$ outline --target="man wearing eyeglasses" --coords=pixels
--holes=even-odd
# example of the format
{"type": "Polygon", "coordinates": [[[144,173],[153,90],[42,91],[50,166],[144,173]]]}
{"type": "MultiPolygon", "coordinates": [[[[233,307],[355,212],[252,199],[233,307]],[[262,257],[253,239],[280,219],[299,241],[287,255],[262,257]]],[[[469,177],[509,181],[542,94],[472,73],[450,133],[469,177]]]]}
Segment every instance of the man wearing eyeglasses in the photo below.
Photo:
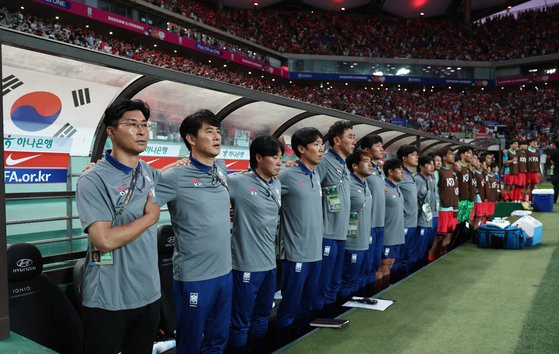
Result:
{"type": "Polygon", "coordinates": [[[145,149],[148,141],[148,119],[150,115],[150,108],[141,100],[117,100],[106,109],[103,122],[108,136],[112,143],[112,150],[107,151],[104,158],[82,175],[78,181],[76,192],[76,203],[83,229],[89,236],[90,242],[83,273],[83,317],[85,337],[84,353],[151,353],[159,321],[160,282],[157,261],[157,244],[155,224],[159,218],[160,211],[155,199],[154,187],[159,174],[138,158],[145,149]]]}
{"type": "Polygon", "coordinates": [[[177,335],[177,353],[205,352],[223,352],[228,338],[232,296],[230,217],[230,196],[226,170],[222,160],[215,163],[221,147],[220,121],[210,110],[200,110],[184,119],[180,127],[180,134],[190,152],[190,165],[173,167],[163,172],[157,185],[158,201],[160,205],[167,203],[176,240],[173,261],[174,293],[176,301],[177,335]]]}
{"type": "Polygon", "coordinates": [[[254,352],[258,353],[264,351],[269,316],[272,310],[276,281],[276,264],[275,241],[281,203],[281,183],[276,177],[280,170],[284,149],[282,144],[273,136],[259,136],[250,144],[250,172],[234,174],[229,178],[231,200],[234,211],[232,238],[233,294],[233,306],[231,320],[229,344],[234,353],[254,352]]]}

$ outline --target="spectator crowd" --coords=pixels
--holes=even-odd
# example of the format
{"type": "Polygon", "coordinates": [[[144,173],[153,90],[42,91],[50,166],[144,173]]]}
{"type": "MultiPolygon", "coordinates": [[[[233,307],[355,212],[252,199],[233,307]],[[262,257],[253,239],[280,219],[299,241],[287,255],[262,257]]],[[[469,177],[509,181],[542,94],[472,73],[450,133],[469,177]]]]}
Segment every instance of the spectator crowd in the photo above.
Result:
{"type": "Polygon", "coordinates": [[[513,59],[559,52],[559,6],[555,6],[492,18],[466,29],[461,23],[451,20],[427,19],[405,19],[392,16],[374,16],[352,13],[329,12],[314,10],[256,9],[249,10],[224,7],[217,11],[213,5],[191,0],[146,0],[152,3],[187,17],[280,52],[348,56],[491,61],[513,59]]]}
{"type": "Polygon", "coordinates": [[[220,81],[250,89],[269,93],[382,121],[390,121],[396,118],[406,120],[408,125],[419,130],[452,138],[457,133],[492,133],[486,121],[507,126],[512,137],[522,137],[529,133],[541,137],[543,143],[550,140],[552,133],[552,121],[559,111],[559,89],[549,86],[520,89],[494,90],[464,89],[436,90],[417,87],[386,87],[376,84],[368,87],[361,85],[356,86],[326,85],[319,83],[306,83],[290,82],[280,78],[272,79],[256,73],[236,71],[222,66],[191,60],[179,54],[168,53],[97,33],[89,29],[74,27],[20,12],[9,14],[4,10],[0,25],[23,32],[119,56],[173,70],[220,81]]]}

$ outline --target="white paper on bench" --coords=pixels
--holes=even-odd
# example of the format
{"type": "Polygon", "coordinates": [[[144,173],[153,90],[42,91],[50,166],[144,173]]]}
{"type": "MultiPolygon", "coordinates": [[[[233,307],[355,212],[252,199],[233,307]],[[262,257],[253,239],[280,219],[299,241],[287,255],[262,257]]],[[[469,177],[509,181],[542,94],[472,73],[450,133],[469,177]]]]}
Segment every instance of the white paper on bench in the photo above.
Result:
{"type": "MultiPolygon", "coordinates": [[[[391,300],[375,299],[379,302],[376,304],[366,304],[354,301],[349,301],[343,304],[344,307],[353,307],[362,308],[380,311],[383,311],[394,303],[395,302],[391,300]]],[[[359,300],[363,299],[363,297],[354,297],[351,299],[359,300]]]]}

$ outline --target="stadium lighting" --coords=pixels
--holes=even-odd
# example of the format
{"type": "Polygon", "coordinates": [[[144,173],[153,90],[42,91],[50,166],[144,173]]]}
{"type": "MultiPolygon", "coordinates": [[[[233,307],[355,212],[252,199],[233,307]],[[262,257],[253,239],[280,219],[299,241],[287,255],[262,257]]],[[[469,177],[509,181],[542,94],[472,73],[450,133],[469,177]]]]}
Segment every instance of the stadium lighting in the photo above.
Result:
{"type": "Polygon", "coordinates": [[[157,47],[157,44],[155,44],[152,46],[157,47]]]}
{"type": "Polygon", "coordinates": [[[208,63],[211,63],[211,60],[208,60],[208,63]]]}
{"type": "Polygon", "coordinates": [[[111,31],[108,33],[111,35],[114,33],[111,31]]]}
{"type": "Polygon", "coordinates": [[[58,20],[59,20],[59,16],[56,16],[55,19],[58,20]]]}
{"type": "Polygon", "coordinates": [[[247,73],[250,75],[253,73],[250,71],[247,73]]]}
{"type": "Polygon", "coordinates": [[[372,75],[377,76],[382,76],[384,75],[382,71],[376,71],[372,73],[374,74],[372,75]]]}
{"type": "Polygon", "coordinates": [[[396,74],[397,76],[406,75],[410,73],[410,70],[407,68],[401,68],[397,70],[396,74]]]}
{"type": "Polygon", "coordinates": [[[227,66],[227,64],[225,64],[222,66],[226,68],[227,66]]]}
{"type": "Polygon", "coordinates": [[[254,2],[254,6],[259,6],[259,3],[258,2],[254,2]]]}
{"type": "Polygon", "coordinates": [[[87,25],[84,27],[89,28],[89,25],[87,25]]]}
{"type": "Polygon", "coordinates": [[[420,16],[424,16],[426,14],[424,12],[420,12],[420,16]]]}
{"type": "Polygon", "coordinates": [[[345,11],[346,9],[347,8],[343,7],[342,6],[341,11],[345,11]]]}
{"type": "Polygon", "coordinates": [[[23,10],[25,9],[24,6],[21,6],[20,9],[23,10]]]}
{"type": "Polygon", "coordinates": [[[177,53],[177,50],[174,50],[174,53],[177,53]]]}
{"type": "Polygon", "coordinates": [[[557,71],[556,70],[554,67],[553,69],[549,69],[545,70],[545,73],[548,74],[553,74],[557,71]]]}
{"type": "Polygon", "coordinates": [[[457,67],[456,70],[461,70],[462,68],[461,67],[457,67]]]}
{"type": "Polygon", "coordinates": [[[275,78],[272,78],[272,81],[275,82],[275,78]]]}

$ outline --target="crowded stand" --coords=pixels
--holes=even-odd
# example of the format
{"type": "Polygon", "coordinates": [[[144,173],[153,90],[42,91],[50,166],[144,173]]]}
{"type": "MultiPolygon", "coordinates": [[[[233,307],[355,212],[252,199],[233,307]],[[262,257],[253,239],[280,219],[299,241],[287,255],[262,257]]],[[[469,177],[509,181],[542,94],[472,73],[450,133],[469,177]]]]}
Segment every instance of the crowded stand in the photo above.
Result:
{"type": "Polygon", "coordinates": [[[393,118],[405,118],[409,127],[423,131],[452,138],[457,133],[473,132],[494,135],[495,129],[487,125],[486,120],[510,127],[510,134],[515,137],[523,137],[529,130],[541,138],[544,145],[550,143],[552,121],[559,109],[559,91],[553,87],[487,91],[469,90],[438,90],[408,87],[361,86],[325,85],[317,83],[300,84],[296,82],[290,83],[286,80],[264,78],[256,72],[235,71],[230,68],[193,60],[177,54],[164,52],[97,33],[91,30],[62,24],[56,21],[45,20],[18,12],[4,17],[0,20],[0,25],[23,32],[68,43],[154,65],[228,83],[258,91],[266,92],[382,121],[390,122],[393,118]]]}
{"type": "Polygon", "coordinates": [[[396,58],[410,58],[489,61],[514,59],[555,53],[559,52],[559,39],[555,34],[559,29],[559,6],[555,6],[492,18],[472,26],[471,30],[465,29],[461,24],[451,20],[405,19],[395,17],[367,16],[349,13],[336,13],[313,10],[254,9],[247,10],[224,7],[221,11],[216,11],[209,3],[187,0],[148,0],[154,4],[280,52],[304,54],[396,58]]]}

